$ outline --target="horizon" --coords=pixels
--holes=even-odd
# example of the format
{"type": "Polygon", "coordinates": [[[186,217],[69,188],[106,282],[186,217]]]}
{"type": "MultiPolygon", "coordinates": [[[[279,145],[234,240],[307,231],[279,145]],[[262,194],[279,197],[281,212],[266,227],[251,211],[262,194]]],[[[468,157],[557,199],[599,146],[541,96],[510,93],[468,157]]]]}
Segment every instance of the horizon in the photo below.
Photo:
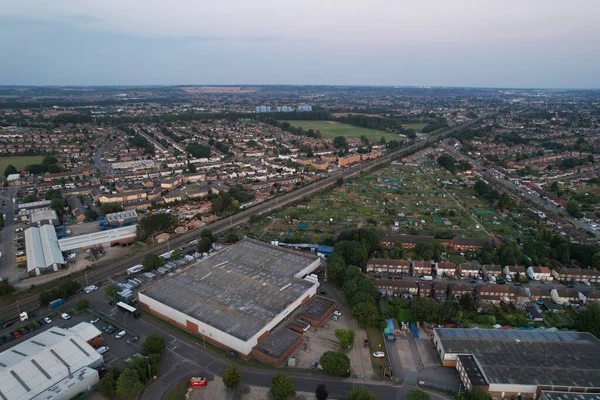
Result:
{"type": "Polygon", "coordinates": [[[559,0],[504,1],[483,4],[476,0],[462,0],[450,3],[442,0],[429,0],[422,2],[375,0],[371,2],[333,0],[327,4],[316,0],[293,1],[283,4],[270,0],[260,0],[250,3],[237,0],[209,3],[186,0],[174,0],[168,3],[131,0],[125,3],[114,0],[80,2],[73,0],[63,0],[58,4],[34,0],[24,3],[18,0],[7,0],[0,10],[0,49],[6,61],[0,64],[0,84],[36,86],[155,86],[199,85],[192,82],[208,82],[212,85],[233,85],[249,81],[254,85],[402,86],[497,88],[600,89],[600,29],[595,18],[600,12],[600,3],[589,0],[577,0],[567,4],[559,0]]]}

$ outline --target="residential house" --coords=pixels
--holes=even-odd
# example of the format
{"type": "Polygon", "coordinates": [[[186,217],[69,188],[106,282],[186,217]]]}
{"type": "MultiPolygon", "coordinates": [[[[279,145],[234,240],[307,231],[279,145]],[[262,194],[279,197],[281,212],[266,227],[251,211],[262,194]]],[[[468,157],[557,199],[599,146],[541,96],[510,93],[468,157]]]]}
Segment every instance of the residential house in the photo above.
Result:
{"type": "Polygon", "coordinates": [[[600,291],[599,291],[595,289],[588,290],[590,289],[586,289],[579,291],[578,297],[581,302],[586,305],[590,303],[591,302],[596,302],[596,303],[600,302],[600,291]]]}
{"type": "Polygon", "coordinates": [[[439,276],[443,276],[451,278],[454,278],[456,275],[456,264],[452,262],[444,261],[440,262],[436,262],[435,264],[436,274],[439,276]]]}
{"type": "Polygon", "coordinates": [[[416,282],[408,280],[384,279],[376,279],[372,282],[374,282],[375,287],[386,295],[391,296],[409,297],[413,296],[418,295],[419,288],[416,282]]]}
{"type": "Polygon", "coordinates": [[[482,271],[488,278],[490,277],[494,277],[496,278],[503,275],[503,269],[501,265],[493,264],[484,264],[482,267],[482,271]]]}
{"type": "Polygon", "coordinates": [[[509,290],[512,295],[510,296],[511,300],[518,304],[522,304],[525,301],[529,301],[529,292],[525,290],[525,288],[518,286],[511,286],[513,285],[509,286],[509,290]]]}
{"type": "Polygon", "coordinates": [[[83,205],[78,195],[72,195],[67,199],[67,203],[70,209],[72,215],[78,222],[82,222],[86,220],[85,214],[85,210],[83,205]]]}
{"type": "Polygon", "coordinates": [[[536,287],[525,287],[524,289],[529,293],[529,297],[531,301],[536,301],[551,300],[551,294],[549,289],[548,288],[536,287]]]}
{"type": "Polygon", "coordinates": [[[588,281],[591,283],[600,283],[600,271],[593,269],[564,268],[558,270],[552,270],[552,274],[555,279],[562,281],[588,281]]]}
{"type": "Polygon", "coordinates": [[[455,296],[453,297],[457,299],[461,296],[466,293],[470,293],[473,294],[473,287],[469,284],[465,282],[457,281],[450,281],[452,282],[448,282],[448,290],[449,294],[455,296]]]}
{"type": "Polygon", "coordinates": [[[407,249],[413,249],[417,243],[430,243],[434,241],[434,236],[410,235],[400,235],[396,234],[394,235],[387,235],[382,239],[381,244],[385,246],[392,247],[398,244],[402,246],[402,248],[407,249]]]}
{"type": "Polygon", "coordinates": [[[462,251],[460,252],[469,251],[474,251],[482,248],[485,244],[489,242],[489,239],[485,238],[475,238],[457,237],[451,240],[451,244],[449,250],[454,251],[462,251]]]}
{"type": "Polygon", "coordinates": [[[548,267],[538,266],[531,266],[527,268],[526,272],[528,277],[532,280],[541,280],[548,281],[553,280],[553,277],[551,271],[548,267]]]}
{"type": "Polygon", "coordinates": [[[514,293],[511,292],[509,286],[505,285],[491,285],[487,284],[478,286],[477,291],[478,299],[484,302],[495,304],[499,304],[501,302],[509,303],[512,299],[514,297],[514,293]]]}
{"type": "Polygon", "coordinates": [[[102,204],[127,203],[134,202],[146,200],[147,196],[146,192],[142,190],[132,191],[122,193],[112,194],[100,194],[97,200],[102,204]]]}
{"type": "Polygon", "coordinates": [[[419,292],[419,297],[432,297],[433,291],[433,282],[431,281],[426,281],[420,280],[419,282],[418,280],[419,292]]]}
{"type": "Polygon", "coordinates": [[[432,275],[432,261],[413,261],[412,264],[413,276],[428,276],[432,275]]]}
{"type": "Polygon", "coordinates": [[[477,265],[473,263],[461,263],[458,268],[459,270],[459,274],[463,277],[474,277],[478,275],[480,271],[480,267],[477,265]]]}
{"type": "Polygon", "coordinates": [[[367,272],[373,272],[377,274],[388,275],[410,275],[410,269],[411,265],[409,261],[404,260],[373,258],[368,261],[366,269],[367,272]]]}
{"type": "Polygon", "coordinates": [[[177,190],[178,191],[172,191],[164,195],[163,198],[164,202],[168,204],[169,203],[177,202],[182,201],[183,197],[184,197],[183,193],[177,190]]]}
{"type": "Polygon", "coordinates": [[[171,190],[176,188],[183,184],[183,178],[178,176],[179,177],[174,177],[163,180],[160,184],[161,188],[168,190],[171,190]]]}
{"type": "Polygon", "coordinates": [[[565,305],[571,302],[579,302],[579,293],[578,289],[574,288],[551,288],[551,297],[554,302],[561,305],[565,305]]]}
{"type": "Polygon", "coordinates": [[[439,303],[443,303],[447,298],[447,288],[443,281],[435,281],[432,288],[433,290],[433,296],[435,300],[439,303]]]}
{"type": "Polygon", "coordinates": [[[510,277],[512,279],[516,279],[517,275],[522,278],[526,278],[526,270],[524,266],[520,265],[506,265],[503,270],[506,277],[510,277]]]}

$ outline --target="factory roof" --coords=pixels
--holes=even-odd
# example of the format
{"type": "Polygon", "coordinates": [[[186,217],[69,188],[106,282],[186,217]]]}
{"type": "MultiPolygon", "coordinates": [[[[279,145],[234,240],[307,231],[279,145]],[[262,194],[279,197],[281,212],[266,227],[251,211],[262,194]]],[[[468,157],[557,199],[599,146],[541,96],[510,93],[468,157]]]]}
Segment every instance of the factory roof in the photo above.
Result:
{"type": "Polygon", "coordinates": [[[27,256],[27,270],[31,271],[37,268],[43,269],[54,264],[64,264],[65,262],[62,253],[59,248],[57,236],[53,225],[44,225],[40,227],[31,227],[25,230],[25,240],[27,256]]]}
{"type": "Polygon", "coordinates": [[[541,400],[600,400],[600,393],[591,393],[571,392],[549,391],[541,391],[541,400]]]}
{"type": "Polygon", "coordinates": [[[470,381],[473,386],[485,386],[488,384],[476,361],[474,357],[470,355],[459,355],[458,357],[470,381]]]}
{"type": "Polygon", "coordinates": [[[61,251],[67,251],[107,243],[124,239],[129,239],[136,236],[136,225],[110,229],[104,231],[98,232],[61,239],[58,241],[61,251]]]}
{"type": "Polygon", "coordinates": [[[50,206],[52,202],[51,200],[43,200],[41,201],[32,202],[26,203],[22,203],[18,205],[18,209],[41,208],[40,207],[50,206]]]}
{"type": "Polygon", "coordinates": [[[0,353],[0,398],[14,400],[23,400],[33,398],[64,379],[85,367],[101,364],[102,357],[77,333],[73,331],[56,327],[53,327],[0,353]]]}
{"type": "Polygon", "coordinates": [[[277,247],[258,241],[246,239],[188,267],[175,275],[164,279],[147,288],[140,293],[194,318],[242,340],[248,340],[284,310],[312,287],[315,283],[299,279],[299,275],[320,261],[317,257],[277,247]]]}
{"type": "Polygon", "coordinates": [[[440,339],[444,354],[472,355],[476,360],[482,372],[490,384],[543,385],[585,387],[600,387],[600,366],[597,362],[597,355],[600,350],[600,342],[592,334],[569,331],[552,332],[532,330],[451,329],[434,329],[440,339]]]}
{"type": "Polygon", "coordinates": [[[125,221],[131,219],[137,219],[138,217],[137,212],[134,210],[128,210],[124,211],[107,214],[105,216],[106,221],[111,222],[125,221]]]}
{"type": "Polygon", "coordinates": [[[36,224],[39,222],[47,221],[48,220],[52,221],[53,220],[58,220],[58,216],[56,211],[52,209],[38,209],[31,213],[30,217],[31,221],[32,224],[36,224]]]}
{"type": "Polygon", "coordinates": [[[337,304],[332,300],[324,297],[318,296],[314,296],[306,303],[302,306],[302,310],[301,314],[312,320],[318,320],[330,309],[332,305],[337,304]]]}
{"type": "Polygon", "coordinates": [[[275,358],[279,358],[303,336],[289,329],[279,329],[269,335],[255,347],[255,349],[275,358]]]}

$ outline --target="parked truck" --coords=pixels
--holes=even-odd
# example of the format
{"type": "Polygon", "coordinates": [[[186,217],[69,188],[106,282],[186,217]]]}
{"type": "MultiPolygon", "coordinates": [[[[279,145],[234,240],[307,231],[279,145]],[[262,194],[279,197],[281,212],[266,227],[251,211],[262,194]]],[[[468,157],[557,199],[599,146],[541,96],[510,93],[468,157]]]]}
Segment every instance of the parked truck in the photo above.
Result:
{"type": "Polygon", "coordinates": [[[127,275],[130,276],[134,275],[140,272],[144,269],[143,265],[139,264],[141,265],[136,265],[132,267],[127,269],[127,275]]]}
{"type": "Polygon", "coordinates": [[[66,300],[64,299],[57,299],[55,300],[54,300],[49,303],[49,307],[52,309],[56,308],[66,303],[66,300]]]}
{"type": "Polygon", "coordinates": [[[427,276],[423,276],[422,275],[421,280],[428,281],[432,281],[433,279],[433,277],[431,276],[425,275],[427,276]]]}

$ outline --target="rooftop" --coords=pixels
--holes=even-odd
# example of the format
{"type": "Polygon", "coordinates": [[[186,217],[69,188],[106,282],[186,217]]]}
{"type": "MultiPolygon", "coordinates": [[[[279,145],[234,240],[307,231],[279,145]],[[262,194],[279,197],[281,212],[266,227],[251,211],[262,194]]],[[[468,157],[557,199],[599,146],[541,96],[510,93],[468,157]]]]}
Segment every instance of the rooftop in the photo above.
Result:
{"type": "Polygon", "coordinates": [[[540,399],[545,400],[600,400],[600,393],[586,393],[568,392],[546,391],[542,391],[540,399]]]}
{"type": "Polygon", "coordinates": [[[281,357],[302,335],[287,329],[280,329],[272,333],[271,333],[254,348],[260,351],[275,358],[281,357]]]}
{"type": "Polygon", "coordinates": [[[113,222],[122,221],[130,219],[137,219],[138,217],[137,212],[134,210],[126,210],[126,211],[111,213],[110,214],[106,214],[105,219],[109,222],[113,222]]]}
{"type": "Polygon", "coordinates": [[[470,381],[473,386],[484,386],[488,385],[488,384],[476,361],[474,357],[470,355],[459,355],[458,357],[470,381]]]}
{"type": "Polygon", "coordinates": [[[44,225],[40,227],[31,227],[25,230],[25,240],[27,256],[27,270],[31,271],[37,268],[43,269],[54,264],[64,264],[65,261],[59,248],[57,236],[53,225],[44,225]]]}
{"type": "Polygon", "coordinates": [[[83,247],[106,243],[123,239],[128,239],[136,236],[137,228],[133,225],[131,226],[122,227],[99,232],[98,232],[61,239],[58,241],[60,250],[65,251],[79,249],[83,247]]]}
{"type": "Polygon", "coordinates": [[[310,289],[315,284],[299,278],[303,271],[319,262],[318,257],[285,249],[250,239],[245,239],[185,269],[173,276],[166,278],[143,290],[140,293],[242,340],[248,340],[291,304],[310,289]]]}
{"type": "Polygon", "coordinates": [[[0,398],[23,400],[33,398],[58,382],[85,367],[102,363],[102,357],[76,332],[56,327],[53,327],[0,353],[0,398]]]}
{"type": "Polygon", "coordinates": [[[314,296],[306,303],[302,306],[302,310],[301,314],[307,317],[312,320],[319,320],[325,313],[335,302],[332,300],[319,296],[314,296]]]}
{"type": "Polygon", "coordinates": [[[600,342],[592,334],[569,331],[552,332],[532,330],[449,329],[434,329],[441,341],[444,354],[465,354],[474,356],[489,384],[545,385],[587,387],[600,387],[600,366],[597,361],[597,355],[600,350],[600,342]]]}

